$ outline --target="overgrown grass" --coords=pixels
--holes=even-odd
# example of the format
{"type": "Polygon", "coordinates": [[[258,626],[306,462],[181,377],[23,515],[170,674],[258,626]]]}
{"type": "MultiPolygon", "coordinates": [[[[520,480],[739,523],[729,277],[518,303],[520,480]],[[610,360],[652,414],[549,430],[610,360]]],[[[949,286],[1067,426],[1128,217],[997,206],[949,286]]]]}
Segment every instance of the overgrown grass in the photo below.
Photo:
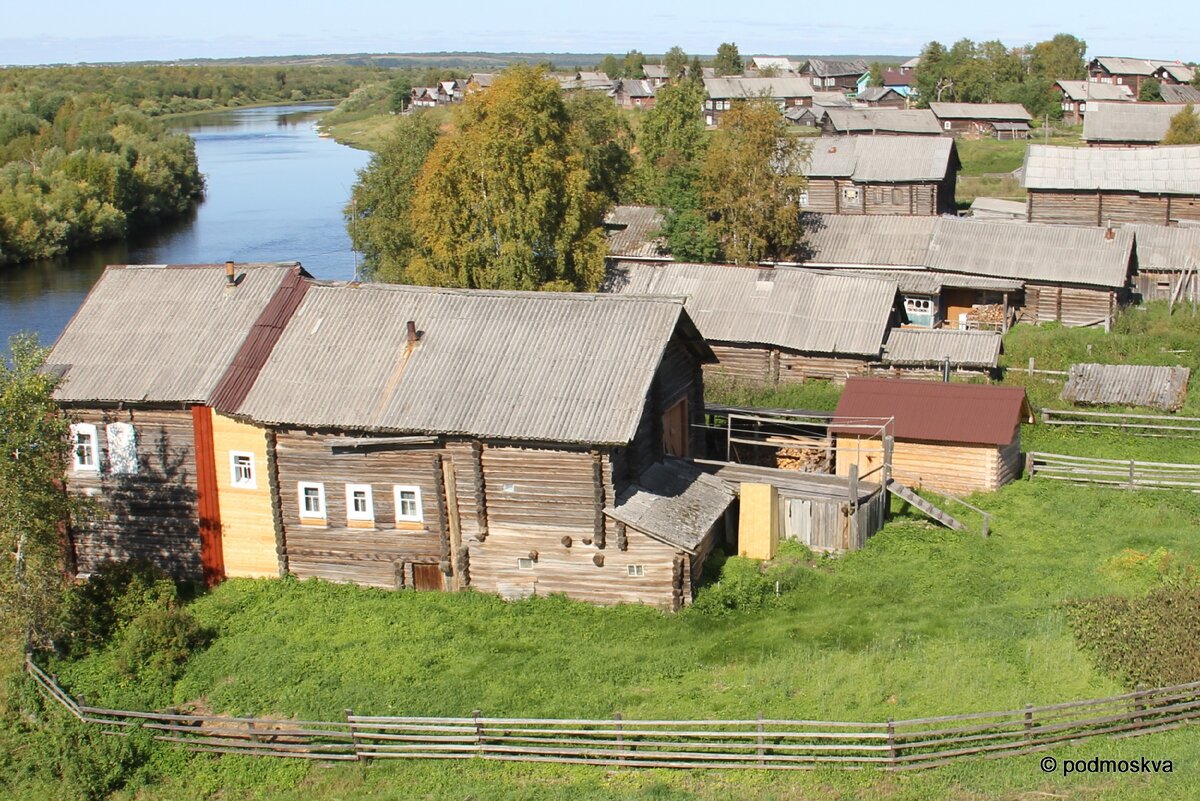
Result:
{"type": "Polygon", "coordinates": [[[1081,146],[1080,129],[1053,130],[1048,138],[1043,135],[1041,131],[1035,131],[1030,140],[999,140],[991,138],[971,139],[958,139],[956,144],[962,167],[961,176],[979,176],[988,174],[1009,173],[1022,166],[1029,144],[1033,143],[1066,146],[1081,146]]]}

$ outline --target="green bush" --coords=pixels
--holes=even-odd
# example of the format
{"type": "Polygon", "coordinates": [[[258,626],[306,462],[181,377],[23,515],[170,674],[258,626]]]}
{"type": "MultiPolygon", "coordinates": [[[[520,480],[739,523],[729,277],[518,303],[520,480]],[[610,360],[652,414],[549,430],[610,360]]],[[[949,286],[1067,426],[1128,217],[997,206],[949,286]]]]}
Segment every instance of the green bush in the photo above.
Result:
{"type": "Polygon", "coordinates": [[[164,602],[157,598],[121,629],[114,644],[116,667],[120,674],[143,684],[154,684],[166,691],[179,677],[188,659],[194,651],[207,645],[212,635],[198,623],[193,616],[173,598],[164,602]]]}
{"type": "Polygon", "coordinates": [[[113,562],[104,564],[85,581],[70,588],[68,595],[60,649],[73,656],[79,656],[97,649],[109,642],[118,631],[132,621],[148,607],[168,605],[178,600],[178,590],[174,582],[161,570],[146,562],[113,562]]]}

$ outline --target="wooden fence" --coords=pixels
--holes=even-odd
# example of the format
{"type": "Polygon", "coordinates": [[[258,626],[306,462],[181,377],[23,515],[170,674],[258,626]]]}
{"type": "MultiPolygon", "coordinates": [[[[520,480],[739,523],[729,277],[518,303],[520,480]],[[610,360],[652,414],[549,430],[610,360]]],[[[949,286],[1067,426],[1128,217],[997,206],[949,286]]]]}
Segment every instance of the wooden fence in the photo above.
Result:
{"type": "Polygon", "coordinates": [[[1041,478],[1107,486],[1124,489],[1182,489],[1200,492],[1200,464],[1180,464],[1094,458],[1037,452],[1026,453],[1026,474],[1031,478],[1041,478]]]}
{"type": "Polygon", "coordinates": [[[1200,718],[1200,682],[1133,692],[1111,697],[1013,710],[884,722],[841,722],[768,719],[683,721],[604,719],[544,719],[483,717],[478,711],[468,718],[358,716],[347,710],[342,721],[328,722],[118,711],[79,704],[29,658],[25,668],[43,695],[82,721],[120,737],[136,726],[151,732],[156,740],[178,744],[192,751],[326,760],[411,759],[466,759],[583,764],[625,767],[796,770],[821,766],[860,769],[909,770],[944,765],[963,758],[992,758],[1030,753],[1103,735],[1125,737],[1170,729],[1200,718]]]}
{"type": "Polygon", "coordinates": [[[1138,436],[1168,438],[1191,438],[1200,437],[1200,418],[1165,415],[1130,414],[1072,410],[1041,409],[1041,424],[1052,425],[1097,428],[1111,428],[1129,432],[1138,436]]]}

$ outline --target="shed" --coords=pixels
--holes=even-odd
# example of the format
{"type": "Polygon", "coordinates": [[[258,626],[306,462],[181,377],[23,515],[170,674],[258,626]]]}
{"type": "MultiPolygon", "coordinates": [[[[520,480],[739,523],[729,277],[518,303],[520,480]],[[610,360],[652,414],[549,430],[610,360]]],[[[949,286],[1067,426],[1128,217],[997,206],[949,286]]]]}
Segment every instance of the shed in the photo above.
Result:
{"type": "Polygon", "coordinates": [[[1128,223],[1175,225],[1183,221],[1200,221],[1200,145],[1187,145],[1128,148],[1079,148],[1031,144],[1027,152],[1023,170],[1024,184],[1028,192],[1028,220],[1035,222],[1099,226],[1128,223]]]}
{"type": "Polygon", "coordinates": [[[779,530],[783,539],[795,541],[819,553],[839,553],[862,548],[868,539],[883,527],[886,517],[888,497],[880,484],[867,481],[852,482],[846,477],[748,465],[700,461],[700,465],[738,493],[745,484],[767,484],[776,488],[776,508],[768,512],[777,516],[779,530]]]}
{"type": "Polygon", "coordinates": [[[604,224],[609,259],[660,261],[671,261],[665,238],[661,234],[665,222],[663,210],[655,206],[635,205],[619,205],[612,208],[605,217],[604,224]]]}
{"type": "Polygon", "coordinates": [[[1091,110],[1084,122],[1083,137],[1090,147],[1141,147],[1158,145],[1166,135],[1172,118],[1185,108],[1184,104],[1152,103],[1095,102],[1091,104],[1091,110]]]}
{"type": "Polygon", "coordinates": [[[894,418],[891,476],[903,484],[952,494],[994,490],[1018,477],[1021,470],[1020,445],[1020,423],[1034,421],[1024,388],[986,385],[877,378],[853,378],[848,381],[837,408],[831,431],[838,437],[836,475],[848,476],[854,464],[862,475],[878,467],[884,457],[876,443],[866,440],[858,430],[839,424],[839,420],[888,417],[894,418]]]}
{"type": "Polygon", "coordinates": [[[970,218],[982,221],[1004,221],[1025,222],[1027,214],[1026,203],[1019,201],[1013,201],[1000,198],[976,197],[970,207],[970,218]]]}
{"type": "Polygon", "coordinates": [[[1176,412],[1185,403],[1190,370],[1181,366],[1169,367],[1140,365],[1074,364],[1070,368],[1067,381],[1062,391],[1062,399],[1078,404],[1101,405],[1106,404],[1157,408],[1176,412]]]}
{"type": "Polygon", "coordinates": [[[999,139],[1028,139],[1032,117],[1022,105],[1014,103],[970,103],[930,102],[929,107],[945,131],[955,136],[970,135],[994,135],[999,139]]]}
{"type": "Polygon", "coordinates": [[[954,211],[957,173],[961,166],[953,140],[945,137],[897,135],[893,136],[847,136],[821,137],[812,142],[807,160],[788,168],[802,172],[808,179],[808,187],[801,197],[801,204],[807,211],[831,214],[870,215],[931,216],[954,211]]]}
{"type": "Polygon", "coordinates": [[[739,379],[772,383],[799,382],[813,378],[841,381],[848,375],[863,373],[881,355],[883,339],[895,313],[896,283],[871,276],[848,276],[808,270],[691,263],[649,264],[619,261],[609,269],[603,290],[614,293],[685,296],[689,315],[717,356],[718,362],[705,369],[739,379]]]}
{"type": "Polygon", "coordinates": [[[895,328],[890,331],[884,349],[883,364],[908,375],[918,371],[930,377],[941,377],[944,364],[948,363],[953,371],[992,376],[996,374],[1002,346],[1002,335],[991,331],[966,331],[949,329],[929,330],[895,328]]]}
{"type": "Polygon", "coordinates": [[[928,109],[872,108],[829,108],[822,123],[822,132],[831,135],[861,134],[866,135],[916,135],[941,136],[942,130],[937,120],[928,109]]]}
{"type": "Polygon", "coordinates": [[[856,98],[858,102],[874,107],[887,107],[901,109],[906,107],[907,103],[905,95],[894,87],[886,86],[868,87],[859,91],[856,98]]]}
{"type": "Polygon", "coordinates": [[[1186,226],[1165,227],[1156,225],[1130,224],[1123,228],[1135,233],[1138,266],[1135,282],[1135,289],[1143,300],[1176,300],[1191,301],[1200,299],[1200,227],[1186,226]]]}

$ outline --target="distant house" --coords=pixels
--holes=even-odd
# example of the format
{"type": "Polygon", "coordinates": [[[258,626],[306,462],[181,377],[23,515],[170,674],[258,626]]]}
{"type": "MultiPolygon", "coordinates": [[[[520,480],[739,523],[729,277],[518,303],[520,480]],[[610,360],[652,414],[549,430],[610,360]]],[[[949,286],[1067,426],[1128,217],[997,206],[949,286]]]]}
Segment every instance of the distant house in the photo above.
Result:
{"type": "Polygon", "coordinates": [[[998,139],[1025,139],[1029,136],[1031,116],[1021,104],[1007,103],[953,103],[931,102],[929,107],[947,132],[955,136],[994,136],[998,139]]]}
{"type": "Polygon", "coordinates": [[[905,485],[954,494],[996,490],[1021,474],[1020,425],[1034,420],[1024,388],[881,378],[851,378],[841,396],[830,431],[837,434],[837,475],[848,475],[854,465],[862,475],[878,467],[882,457],[877,448],[855,446],[866,445],[860,432],[839,425],[839,420],[893,417],[891,477],[905,485]]]}
{"type": "Polygon", "coordinates": [[[1129,86],[1135,96],[1139,95],[1143,82],[1153,79],[1166,84],[1176,84],[1187,83],[1191,79],[1180,80],[1178,76],[1190,74],[1190,69],[1176,62],[1120,57],[1095,57],[1087,64],[1088,81],[1106,84],[1129,86]]]}
{"type": "Polygon", "coordinates": [[[1089,147],[1142,147],[1159,145],[1168,132],[1171,119],[1186,106],[1163,103],[1092,103],[1092,110],[1084,122],[1083,137],[1089,147]]]}
{"type": "Polygon", "coordinates": [[[652,206],[630,205],[617,205],[605,216],[604,223],[609,260],[671,261],[665,238],[661,234],[665,221],[662,209],[652,206]]]}
{"type": "Polygon", "coordinates": [[[804,67],[800,70],[800,74],[811,78],[813,86],[818,89],[837,89],[841,91],[855,91],[862,75],[871,69],[863,59],[844,60],[810,59],[804,67]]]}
{"type": "Polygon", "coordinates": [[[656,87],[650,80],[618,79],[615,84],[612,94],[618,106],[625,109],[649,109],[654,107],[656,99],[656,87]]]}
{"type": "Polygon", "coordinates": [[[1171,63],[1162,63],[1154,70],[1153,78],[1163,85],[1187,85],[1192,83],[1196,73],[1194,67],[1177,62],[1171,63]]]}
{"type": "Polygon", "coordinates": [[[920,62],[920,56],[908,59],[898,67],[898,70],[901,74],[910,75],[915,72],[920,62]]]}
{"type": "Polygon", "coordinates": [[[813,88],[808,78],[798,77],[735,77],[704,78],[706,97],[704,108],[705,125],[717,126],[721,115],[735,103],[754,98],[766,98],[775,102],[782,112],[794,107],[812,106],[813,88]]]}
{"type": "Polygon", "coordinates": [[[1200,146],[1190,145],[1130,148],[1094,148],[1060,147],[1032,144],[1027,152],[1023,172],[1023,180],[1028,193],[1029,221],[1073,225],[1105,226],[1110,224],[1139,223],[1175,225],[1183,221],[1200,221],[1200,146]]]}
{"type": "Polygon", "coordinates": [[[955,212],[955,183],[960,164],[954,141],[947,137],[898,135],[894,136],[850,136],[822,137],[813,141],[808,159],[804,163],[792,166],[808,177],[808,187],[801,197],[801,206],[809,211],[830,214],[875,215],[935,215],[955,212]]]}
{"type": "Polygon", "coordinates": [[[637,295],[650,294],[686,296],[689,312],[718,361],[704,368],[711,373],[764,383],[793,383],[815,378],[844,381],[847,375],[863,374],[882,354],[883,342],[895,315],[896,283],[879,277],[841,275],[790,268],[764,268],[714,264],[617,262],[609,270],[603,291],[637,295]]]}
{"type": "Polygon", "coordinates": [[[907,101],[901,93],[890,87],[868,87],[858,92],[856,101],[871,107],[880,107],[901,109],[907,107],[907,101]]]}
{"type": "Polygon", "coordinates": [[[820,125],[822,132],[828,135],[913,135],[941,136],[944,130],[929,109],[873,108],[828,108],[820,125]]]}
{"type": "Polygon", "coordinates": [[[780,75],[794,74],[798,72],[800,68],[800,64],[786,57],[778,57],[756,56],[751,59],[750,66],[753,70],[760,73],[764,71],[773,71],[780,75]]]}
{"type": "Polygon", "coordinates": [[[1162,85],[1160,88],[1164,102],[1170,103],[1183,104],[1191,103],[1195,106],[1200,106],[1200,89],[1190,85],[1162,85]]]}
{"type": "Polygon", "coordinates": [[[1129,224],[1122,228],[1136,235],[1138,267],[1135,279],[1135,289],[1144,301],[1177,299],[1187,302],[1200,299],[1200,227],[1129,224]]]}
{"type": "Polygon", "coordinates": [[[469,95],[482,90],[489,88],[492,84],[496,76],[494,73],[472,73],[469,77],[464,88],[464,94],[469,95]]]}
{"type": "Polygon", "coordinates": [[[652,86],[656,88],[668,84],[671,78],[665,65],[659,64],[644,64],[642,69],[646,80],[650,82],[652,86]]]}
{"type": "Polygon", "coordinates": [[[439,87],[435,86],[431,87],[415,87],[411,90],[410,97],[410,107],[417,108],[428,108],[437,107],[439,100],[439,87]]]}
{"type": "Polygon", "coordinates": [[[904,97],[907,98],[915,94],[915,77],[911,69],[906,71],[902,69],[885,69],[883,73],[883,87],[892,89],[904,97]]]}
{"type": "Polygon", "coordinates": [[[1061,105],[1064,122],[1071,125],[1083,124],[1089,103],[1104,102],[1134,102],[1136,98],[1131,88],[1125,85],[1107,84],[1081,80],[1059,80],[1054,84],[1062,94],[1061,105]]]}
{"type": "Polygon", "coordinates": [[[440,81],[437,87],[438,92],[437,97],[437,101],[439,105],[443,105],[462,102],[464,95],[464,84],[458,80],[440,81]]]}

